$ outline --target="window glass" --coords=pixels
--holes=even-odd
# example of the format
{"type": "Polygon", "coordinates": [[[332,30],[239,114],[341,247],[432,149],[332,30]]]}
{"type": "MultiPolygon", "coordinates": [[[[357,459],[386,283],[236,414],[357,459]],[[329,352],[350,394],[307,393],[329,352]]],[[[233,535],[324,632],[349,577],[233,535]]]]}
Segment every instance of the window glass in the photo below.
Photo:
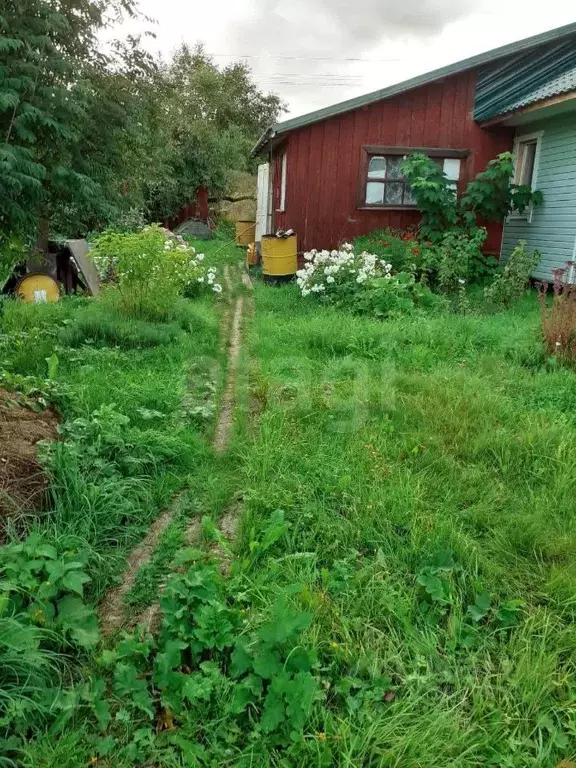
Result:
{"type": "Polygon", "coordinates": [[[378,182],[368,182],[366,186],[366,204],[370,205],[383,204],[384,200],[384,194],[385,184],[378,182]]]}
{"type": "Polygon", "coordinates": [[[388,179],[403,179],[403,175],[401,169],[403,161],[403,156],[389,156],[387,159],[387,173],[386,175],[388,179]]]}
{"type": "Polygon", "coordinates": [[[373,156],[370,160],[368,171],[368,178],[384,178],[386,175],[386,158],[381,156],[373,156]]]}
{"type": "Polygon", "coordinates": [[[448,180],[453,181],[458,181],[460,176],[460,169],[461,163],[460,159],[447,158],[443,160],[443,170],[448,180]]]}
{"type": "MultiPolygon", "coordinates": [[[[402,174],[403,154],[391,154],[389,155],[373,155],[369,157],[368,163],[364,197],[365,205],[415,208],[417,203],[412,190],[402,174]]],[[[449,187],[456,193],[461,169],[461,160],[457,158],[432,157],[433,161],[441,167],[449,183],[449,187]]]]}

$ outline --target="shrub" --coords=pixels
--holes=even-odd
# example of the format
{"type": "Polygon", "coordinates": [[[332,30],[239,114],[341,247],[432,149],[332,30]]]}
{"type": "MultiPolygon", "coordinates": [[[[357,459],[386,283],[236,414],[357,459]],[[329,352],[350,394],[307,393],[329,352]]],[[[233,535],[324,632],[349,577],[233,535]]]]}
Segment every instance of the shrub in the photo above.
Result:
{"type": "Polygon", "coordinates": [[[105,232],[97,238],[93,252],[93,259],[102,279],[118,291],[120,307],[125,314],[134,317],[154,319],[165,318],[176,300],[185,292],[204,286],[218,293],[222,290],[221,285],[215,281],[216,269],[212,267],[205,269],[202,265],[203,254],[199,254],[180,237],[154,224],[134,233],[105,232]]]}
{"type": "Polygon", "coordinates": [[[387,229],[379,229],[354,239],[353,244],[356,253],[366,252],[374,254],[390,264],[395,271],[411,271],[415,261],[415,255],[412,250],[418,247],[415,234],[387,229]]]}
{"type": "Polygon", "coordinates": [[[403,161],[402,171],[410,185],[422,216],[421,231],[425,237],[436,242],[450,229],[473,230],[477,228],[479,219],[502,222],[512,210],[524,211],[528,206],[542,203],[542,193],[524,185],[517,185],[512,182],[514,170],[512,153],[503,153],[489,162],[485,170],[480,173],[468,185],[462,197],[458,199],[456,191],[445,175],[441,166],[425,154],[415,153],[403,161]]]}
{"type": "Polygon", "coordinates": [[[486,301],[495,307],[508,307],[514,302],[521,298],[528,285],[531,276],[541,259],[541,254],[536,250],[530,252],[526,250],[526,241],[521,240],[513,250],[502,271],[497,274],[491,284],[486,287],[484,292],[486,301]]]}
{"type": "Polygon", "coordinates": [[[344,244],[339,251],[312,251],[305,254],[306,266],[297,272],[297,282],[303,297],[314,294],[324,301],[362,314],[369,313],[381,317],[412,311],[418,303],[424,306],[434,301],[429,290],[421,284],[417,284],[413,274],[402,272],[393,274],[392,265],[375,254],[364,252],[356,254],[351,244],[344,244]]]}
{"type": "MultiPolygon", "coordinates": [[[[566,277],[567,269],[561,268],[554,271],[554,293],[550,307],[547,300],[548,283],[537,283],[539,291],[538,296],[541,309],[541,328],[547,352],[568,364],[576,364],[576,284],[567,282],[566,277]]],[[[570,272],[575,268],[576,262],[567,262],[567,266],[570,272]]]]}
{"type": "Polygon", "coordinates": [[[94,647],[98,639],[98,628],[95,613],[83,603],[84,585],[92,581],[85,571],[88,559],[88,553],[71,549],[60,553],[56,547],[42,540],[38,534],[33,533],[24,542],[7,545],[0,549],[0,577],[3,588],[3,609],[10,615],[18,615],[25,618],[27,624],[52,631],[48,641],[54,650],[62,650],[72,643],[84,648],[94,647]]]}
{"type": "Polygon", "coordinates": [[[427,249],[428,257],[428,268],[435,271],[438,286],[443,292],[452,293],[458,291],[460,287],[471,281],[476,265],[482,259],[481,249],[486,237],[486,230],[482,228],[476,228],[470,234],[456,230],[452,230],[443,235],[438,244],[432,246],[427,249]]]}

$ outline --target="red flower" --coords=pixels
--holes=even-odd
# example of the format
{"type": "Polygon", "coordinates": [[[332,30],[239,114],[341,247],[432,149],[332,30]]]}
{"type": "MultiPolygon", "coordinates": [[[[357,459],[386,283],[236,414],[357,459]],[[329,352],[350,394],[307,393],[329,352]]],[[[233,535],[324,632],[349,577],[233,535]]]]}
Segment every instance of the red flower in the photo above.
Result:
{"type": "Polygon", "coordinates": [[[391,244],[387,241],[382,241],[382,245],[385,247],[387,247],[391,244]]]}
{"type": "Polygon", "coordinates": [[[412,251],[413,254],[415,255],[419,255],[421,253],[420,249],[416,248],[415,247],[412,251]]]}

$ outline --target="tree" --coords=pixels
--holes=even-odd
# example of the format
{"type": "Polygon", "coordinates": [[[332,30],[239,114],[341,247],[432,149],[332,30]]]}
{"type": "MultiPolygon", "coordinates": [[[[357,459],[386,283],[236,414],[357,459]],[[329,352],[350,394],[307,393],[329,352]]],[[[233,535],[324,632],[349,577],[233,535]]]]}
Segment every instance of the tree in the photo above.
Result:
{"type": "Polygon", "coordinates": [[[259,92],[246,65],[238,63],[220,70],[200,46],[190,50],[184,45],[170,62],[157,61],[143,49],[137,37],[109,44],[104,51],[98,34],[113,22],[136,13],[131,0],[6,0],[0,14],[0,230],[5,238],[36,233],[38,250],[45,249],[50,225],[60,233],[77,235],[114,223],[133,209],[152,220],[161,220],[176,213],[182,205],[191,201],[200,183],[215,193],[224,186],[228,170],[247,167],[250,146],[264,126],[276,118],[283,106],[277,96],[259,92]]]}
{"type": "Polygon", "coordinates": [[[36,223],[42,248],[47,237],[47,221],[54,204],[60,199],[89,199],[96,194],[96,187],[91,178],[74,167],[73,148],[86,117],[90,102],[89,74],[94,66],[102,66],[105,59],[99,49],[97,35],[111,17],[134,12],[129,0],[6,0],[0,16],[0,224],[4,232],[27,231],[36,223]]]}

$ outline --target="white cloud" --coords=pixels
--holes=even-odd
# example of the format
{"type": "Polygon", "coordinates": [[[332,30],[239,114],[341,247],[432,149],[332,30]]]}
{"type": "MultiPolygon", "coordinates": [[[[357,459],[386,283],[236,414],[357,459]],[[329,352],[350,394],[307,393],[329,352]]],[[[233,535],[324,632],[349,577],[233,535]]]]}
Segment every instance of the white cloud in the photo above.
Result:
{"type": "Polygon", "coordinates": [[[541,2],[534,0],[360,0],[224,0],[202,3],[179,0],[140,0],[142,13],[157,19],[155,48],[167,54],[182,42],[192,44],[201,40],[221,65],[245,55],[261,88],[278,92],[289,105],[289,114],[296,115],[373,90],[524,37],[574,21],[573,10],[562,0],[547,0],[545,18],[541,2]]]}

